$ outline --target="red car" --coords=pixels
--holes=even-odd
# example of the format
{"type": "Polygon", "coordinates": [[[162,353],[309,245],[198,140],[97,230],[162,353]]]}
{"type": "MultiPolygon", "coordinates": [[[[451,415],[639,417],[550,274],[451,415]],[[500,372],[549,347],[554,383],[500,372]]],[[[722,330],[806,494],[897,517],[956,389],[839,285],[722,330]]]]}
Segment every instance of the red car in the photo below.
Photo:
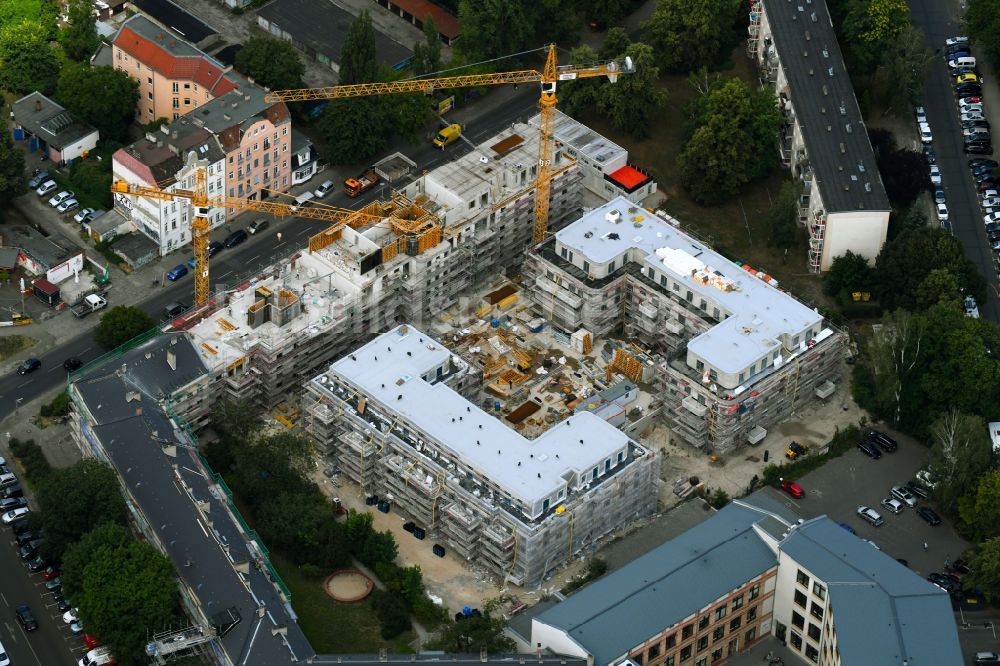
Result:
{"type": "Polygon", "coordinates": [[[84,643],[87,650],[91,650],[99,646],[100,646],[100,642],[93,636],[89,634],[85,633],[83,637],[84,643]]]}
{"type": "Polygon", "coordinates": [[[789,494],[792,498],[799,499],[804,498],[804,490],[796,483],[789,480],[782,480],[780,486],[782,490],[789,494]]]}
{"type": "Polygon", "coordinates": [[[47,581],[55,578],[60,576],[60,571],[52,566],[50,566],[42,572],[43,579],[47,581]]]}

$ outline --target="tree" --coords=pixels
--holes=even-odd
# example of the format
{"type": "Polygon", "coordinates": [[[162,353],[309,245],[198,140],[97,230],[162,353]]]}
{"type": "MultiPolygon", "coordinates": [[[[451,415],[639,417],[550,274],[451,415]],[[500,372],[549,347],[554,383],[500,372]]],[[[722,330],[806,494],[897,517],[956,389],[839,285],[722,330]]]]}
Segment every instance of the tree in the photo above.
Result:
{"type": "Polygon", "coordinates": [[[92,458],[87,458],[67,468],[54,470],[40,487],[36,497],[42,514],[46,540],[44,547],[48,554],[56,558],[61,557],[66,549],[94,527],[106,522],[125,523],[126,508],[116,473],[109,467],[92,458]]]}
{"type": "Polygon", "coordinates": [[[67,596],[74,598],[83,593],[84,587],[85,571],[88,564],[97,557],[102,548],[114,553],[125,547],[131,541],[131,537],[127,529],[118,523],[108,522],[97,526],[82,536],[79,541],[67,548],[63,555],[60,575],[62,586],[67,596]]]}
{"type": "MultiPolygon", "coordinates": [[[[560,85],[558,91],[558,99],[561,107],[568,115],[575,116],[596,107],[604,82],[601,77],[589,77],[566,82],[560,85]]],[[[571,50],[570,61],[572,65],[581,66],[592,64],[598,60],[598,55],[590,46],[582,45],[571,50]]]]}
{"type": "Polygon", "coordinates": [[[905,231],[923,229],[929,227],[929,221],[925,212],[922,207],[918,205],[914,205],[907,209],[901,210],[895,209],[890,212],[890,216],[888,232],[888,241],[892,242],[901,234],[905,231]]]}
{"type": "MultiPolygon", "coordinates": [[[[631,8],[633,3],[629,0],[588,0],[586,10],[587,18],[596,23],[598,27],[602,29],[608,26],[616,26],[627,14],[631,8]]],[[[612,30],[620,29],[621,28],[611,27],[607,37],[610,38],[612,30]]]]}
{"type": "Polygon", "coordinates": [[[43,25],[31,20],[23,20],[18,23],[6,25],[0,28],[0,86],[21,95],[27,94],[36,90],[45,94],[51,94],[55,88],[59,74],[60,64],[58,58],[48,42],[48,35],[43,25]]]}
{"type": "Polygon", "coordinates": [[[418,76],[440,71],[442,65],[441,56],[441,39],[432,16],[428,15],[424,20],[424,41],[416,43],[414,47],[413,70],[418,76]]]}
{"type": "Polygon", "coordinates": [[[480,615],[458,616],[444,625],[439,632],[440,637],[435,647],[444,651],[459,654],[477,653],[482,650],[495,653],[512,652],[515,647],[514,642],[504,633],[505,623],[500,615],[493,617],[499,606],[499,600],[491,599],[484,606],[480,615]]]}
{"type": "Polygon", "coordinates": [[[993,603],[1000,601],[1000,537],[994,537],[978,545],[974,550],[969,560],[971,572],[962,580],[964,589],[981,589],[988,602],[993,603]]]}
{"type": "Polygon", "coordinates": [[[528,8],[528,14],[533,26],[534,39],[532,43],[540,44],[555,43],[567,45],[576,44],[579,40],[579,35],[581,27],[580,14],[581,9],[579,0],[536,0],[532,3],[526,3],[528,8]]]}
{"type": "Polygon", "coordinates": [[[238,71],[255,80],[258,84],[274,90],[294,89],[303,87],[302,77],[305,69],[296,49],[286,40],[264,36],[250,38],[236,56],[234,66],[238,71]]]}
{"type": "Polygon", "coordinates": [[[831,296],[835,296],[843,292],[870,291],[874,290],[874,272],[866,258],[861,255],[848,250],[846,253],[834,258],[828,271],[823,279],[823,292],[831,296]]]}
{"type": "Polygon", "coordinates": [[[767,215],[767,221],[770,232],[768,239],[768,245],[781,248],[789,248],[796,244],[799,229],[798,222],[798,210],[801,193],[801,184],[797,181],[788,181],[783,183],[780,190],[767,215]]]}
{"type": "Polygon", "coordinates": [[[407,606],[399,596],[392,592],[379,590],[374,596],[374,607],[381,623],[381,636],[385,639],[392,639],[411,628],[411,623],[407,606]]]}
{"type": "Polygon", "coordinates": [[[972,530],[977,540],[991,539],[995,537],[1000,537],[1000,469],[994,469],[989,471],[979,479],[973,501],[960,507],[962,519],[972,530]]]}
{"type": "Polygon", "coordinates": [[[765,175],[778,165],[778,156],[773,146],[781,120],[770,92],[753,90],[740,79],[730,79],[720,83],[710,83],[704,96],[694,99],[686,109],[687,114],[692,117],[689,127],[694,128],[677,159],[682,184],[695,200],[704,204],[718,203],[737,192],[740,186],[765,175]]]}
{"type": "Polygon", "coordinates": [[[917,287],[915,294],[916,305],[920,310],[928,309],[934,305],[942,303],[948,303],[961,304],[964,298],[960,290],[957,278],[947,268],[935,268],[929,272],[917,287]]]}
{"type": "Polygon", "coordinates": [[[216,403],[210,414],[210,424],[223,441],[233,444],[241,444],[252,441],[263,429],[264,423],[259,411],[251,402],[243,400],[223,400],[216,403]]]}
{"type": "Polygon", "coordinates": [[[885,313],[880,329],[874,333],[870,339],[868,349],[876,385],[876,401],[880,408],[881,413],[888,415],[894,423],[900,423],[904,386],[917,377],[920,365],[923,359],[921,346],[924,338],[925,326],[924,320],[903,310],[885,313]]]}
{"type": "MultiPolygon", "coordinates": [[[[23,150],[15,146],[10,131],[0,132],[0,216],[13,199],[27,191],[27,187],[24,176],[25,158],[23,150]]],[[[0,114],[6,117],[4,104],[0,101],[0,114]]]]}
{"type": "Polygon", "coordinates": [[[925,37],[923,32],[914,26],[908,24],[903,33],[893,40],[882,57],[882,62],[875,71],[874,84],[880,103],[888,110],[892,110],[899,116],[908,115],[912,106],[918,104],[923,94],[924,84],[928,77],[933,55],[932,51],[925,46],[925,37]]]}
{"type": "Polygon", "coordinates": [[[139,95],[139,83],[124,72],[110,67],[93,67],[81,64],[69,64],[63,68],[59,76],[56,91],[56,99],[79,119],[94,126],[103,138],[122,140],[127,137],[128,127],[134,117],[139,95]]]}
{"type": "Polygon", "coordinates": [[[510,55],[524,50],[534,31],[534,25],[529,13],[530,4],[525,2],[511,2],[507,0],[460,0],[459,5],[458,17],[462,27],[462,33],[458,46],[462,53],[473,61],[478,61],[510,55]]]}
{"type": "Polygon", "coordinates": [[[920,194],[930,188],[930,182],[927,170],[926,158],[921,154],[914,151],[905,150],[880,151],[876,153],[876,162],[890,202],[894,208],[906,208],[912,205],[920,194]]]}
{"type": "Polygon", "coordinates": [[[680,73],[689,72],[705,64],[716,61],[725,42],[730,25],[734,22],[741,6],[740,0],[658,0],[652,15],[643,25],[643,40],[652,46],[661,67],[669,72],[680,73]]]}
{"type": "Polygon", "coordinates": [[[57,33],[57,20],[62,7],[58,0],[4,0],[0,5],[0,26],[12,25],[25,20],[32,20],[41,26],[46,41],[55,38],[57,33]]]}
{"type": "Polygon", "coordinates": [[[113,349],[124,344],[133,338],[148,331],[156,326],[156,322],[148,315],[138,308],[131,306],[116,306],[107,311],[96,328],[94,334],[94,338],[97,343],[107,349],[113,349]]]}
{"type": "Polygon", "coordinates": [[[616,82],[604,86],[598,100],[598,108],[612,123],[615,128],[625,131],[638,139],[649,135],[655,117],[666,98],[666,92],[657,86],[659,70],[655,65],[652,48],[645,44],[636,43],[629,46],[625,55],[631,58],[636,69],[633,73],[619,76],[616,82]]]}
{"type": "Polygon", "coordinates": [[[952,512],[957,509],[960,498],[976,486],[979,479],[990,468],[992,461],[992,447],[984,420],[980,417],[961,413],[955,408],[937,418],[931,427],[932,438],[930,471],[937,484],[935,488],[935,497],[946,511],[952,512]]]}
{"type": "Polygon", "coordinates": [[[881,61],[884,54],[909,26],[909,10],[904,0],[854,0],[848,7],[841,29],[846,42],[850,44],[850,54],[854,72],[873,72],[881,61]]]}
{"type": "Polygon", "coordinates": [[[89,0],[68,0],[66,12],[68,19],[59,32],[59,42],[62,46],[64,51],[69,58],[78,62],[88,62],[100,42],[96,30],[96,23],[93,11],[93,3],[89,0]]]}
{"type": "Polygon", "coordinates": [[[144,651],[149,635],[179,624],[182,619],[177,613],[178,603],[178,591],[173,566],[169,560],[152,546],[143,542],[130,541],[116,548],[99,547],[84,569],[82,592],[74,596],[74,602],[79,605],[81,619],[92,633],[101,637],[121,663],[140,663],[147,659],[144,651]]]}
{"type": "Polygon", "coordinates": [[[964,20],[967,33],[976,43],[978,47],[995,69],[1000,68],[1000,0],[968,0],[964,20]]]}
{"type": "Polygon", "coordinates": [[[339,84],[344,85],[373,82],[377,80],[379,70],[376,49],[375,34],[370,15],[367,11],[362,11],[361,15],[352,22],[345,37],[341,52],[340,67],[338,71],[339,84]]]}
{"type": "Polygon", "coordinates": [[[624,28],[616,26],[609,29],[605,39],[599,51],[599,56],[600,60],[608,61],[624,56],[632,42],[624,28]]]}

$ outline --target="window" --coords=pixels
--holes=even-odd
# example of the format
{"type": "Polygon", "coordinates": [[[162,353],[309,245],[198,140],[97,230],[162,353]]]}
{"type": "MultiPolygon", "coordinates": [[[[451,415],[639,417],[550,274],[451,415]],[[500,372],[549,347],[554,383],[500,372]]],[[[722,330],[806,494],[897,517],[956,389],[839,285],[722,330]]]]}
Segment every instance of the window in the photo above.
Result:
{"type": "Polygon", "coordinates": [[[793,626],[800,628],[800,629],[804,627],[804,617],[798,613],[793,611],[792,619],[791,621],[793,626]]]}
{"type": "Polygon", "coordinates": [[[659,656],[660,652],[660,646],[661,645],[657,644],[649,648],[647,655],[647,659],[651,660],[659,656]]]}
{"type": "Polygon", "coordinates": [[[790,642],[793,647],[797,650],[801,651],[803,642],[801,635],[793,631],[794,632],[790,632],[790,642]]]}
{"type": "Polygon", "coordinates": [[[191,105],[191,101],[190,98],[184,98],[184,104],[185,106],[189,106],[191,105]]]}
{"type": "Polygon", "coordinates": [[[818,661],[819,654],[817,649],[811,645],[807,645],[805,652],[807,658],[814,663],[818,661]]]}
{"type": "Polygon", "coordinates": [[[822,620],[824,612],[823,606],[814,602],[810,605],[810,613],[818,619],[822,620]]]}
{"type": "Polygon", "coordinates": [[[173,98],[172,101],[172,108],[179,108],[179,99],[177,98],[173,98]]]}
{"type": "Polygon", "coordinates": [[[803,609],[807,607],[807,602],[806,595],[800,591],[796,590],[794,597],[795,604],[803,608],[803,609]]]}
{"type": "Polygon", "coordinates": [[[153,94],[151,91],[146,93],[149,100],[153,100],[153,94]]]}
{"type": "Polygon", "coordinates": [[[727,609],[726,605],[722,605],[715,609],[715,618],[717,621],[725,617],[727,609]]]}
{"type": "Polygon", "coordinates": [[[683,663],[691,658],[692,654],[692,646],[689,645],[682,648],[680,652],[680,663],[683,663]]]}
{"type": "Polygon", "coordinates": [[[704,615],[699,619],[698,626],[699,631],[703,630],[708,627],[709,621],[709,615],[704,615]]]}
{"type": "Polygon", "coordinates": [[[664,666],[675,666],[675,658],[674,656],[670,656],[668,657],[667,657],[663,665],[664,666]]]}
{"type": "Polygon", "coordinates": [[[802,570],[798,570],[797,573],[796,581],[798,584],[808,588],[810,579],[808,575],[804,572],[802,570]]]}
{"type": "Polygon", "coordinates": [[[751,587],[749,593],[749,599],[752,600],[756,599],[759,595],[760,585],[758,584],[751,587]]]}
{"type": "Polygon", "coordinates": [[[698,639],[697,644],[697,651],[700,652],[706,650],[708,646],[709,637],[707,636],[702,636],[698,639]]]}
{"type": "Polygon", "coordinates": [[[746,614],[746,618],[749,623],[755,620],[757,616],[757,605],[749,608],[746,614]]]}
{"type": "Polygon", "coordinates": [[[590,270],[590,266],[588,261],[583,261],[583,270],[589,274],[590,270]]]}
{"type": "Polygon", "coordinates": [[[610,261],[612,262],[609,262],[608,268],[607,270],[609,274],[614,272],[615,268],[615,261],[610,261]]]}
{"type": "Polygon", "coordinates": [[[630,655],[630,659],[640,666],[642,666],[642,665],[644,661],[642,654],[637,654],[639,655],[630,655]]]}
{"type": "Polygon", "coordinates": [[[685,640],[693,636],[694,628],[693,624],[688,624],[682,628],[682,640],[685,640]]]}
{"type": "Polygon", "coordinates": [[[707,658],[703,657],[702,657],[695,662],[695,666],[707,666],[707,658]]]}
{"type": "Polygon", "coordinates": [[[677,635],[678,634],[674,633],[669,635],[666,639],[665,644],[666,649],[670,649],[676,646],[677,640],[677,635]]]}
{"type": "Polygon", "coordinates": [[[147,83],[151,85],[152,85],[153,81],[152,77],[148,77],[147,79],[147,83]]]}
{"type": "Polygon", "coordinates": [[[713,663],[718,661],[722,659],[723,653],[723,648],[718,648],[712,652],[711,659],[713,663]]]}
{"type": "Polygon", "coordinates": [[[185,83],[183,87],[184,87],[184,90],[190,90],[191,86],[191,84],[189,83],[185,83]]]}
{"type": "Polygon", "coordinates": [[[735,616],[730,622],[729,627],[731,633],[739,629],[742,623],[742,616],[735,616]]]}
{"type": "Polygon", "coordinates": [[[756,627],[751,627],[745,634],[744,642],[747,644],[751,643],[756,637],[756,627]]]}
{"type": "Polygon", "coordinates": [[[724,637],[725,629],[723,626],[719,626],[714,629],[712,636],[714,643],[720,640],[724,637]]]}
{"type": "Polygon", "coordinates": [[[825,600],[826,594],[825,587],[817,582],[813,582],[813,594],[822,600],[825,600]]]}
{"type": "Polygon", "coordinates": [[[821,632],[820,628],[817,625],[810,623],[808,630],[808,634],[809,638],[819,643],[821,632]]]}

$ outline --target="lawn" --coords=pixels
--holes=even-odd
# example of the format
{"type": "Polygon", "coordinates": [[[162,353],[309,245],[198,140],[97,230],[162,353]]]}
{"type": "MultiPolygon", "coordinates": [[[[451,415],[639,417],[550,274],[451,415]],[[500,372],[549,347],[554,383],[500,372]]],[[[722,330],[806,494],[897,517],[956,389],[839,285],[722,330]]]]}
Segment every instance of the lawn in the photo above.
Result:
{"type": "Polygon", "coordinates": [[[416,637],[411,630],[392,640],[383,639],[380,634],[380,624],[370,600],[352,604],[339,604],[326,595],[322,588],[322,580],[309,579],[294,565],[272,551],[271,559],[292,595],[292,606],[299,617],[298,622],[317,653],[373,653],[384,647],[392,653],[414,653],[414,648],[410,644],[416,637]]]}
{"type": "Polygon", "coordinates": [[[5,335],[0,338],[0,361],[3,361],[25,349],[29,348],[35,344],[36,340],[30,337],[22,335],[5,335]]]}
{"type": "MultiPolygon", "coordinates": [[[[796,246],[785,251],[768,245],[769,232],[766,221],[766,215],[782,184],[791,178],[788,170],[780,168],[763,181],[753,183],[744,188],[737,197],[722,205],[711,207],[702,206],[693,201],[681,187],[675,162],[681,148],[684,105],[696,94],[689,84],[686,76],[667,76],[660,78],[660,84],[667,92],[667,103],[659,113],[648,138],[636,139],[618,130],[596,113],[586,113],[577,119],[628,149],[630,161],[650,171],[656,178],[660,191],[667,199],[660,207],[680,221],[686,230],[694,233],[724,255],[768,272],[803,301],[822,306],[830,305],[822,293],[820,279],[808,272],[806,233],[804,229],[796,246]]],[[[720,72],[723,77],[739,77],[755,86],[759,85],[753,64],[741,49],[736,49],[730,59],[731,68],[720,72]]]]}

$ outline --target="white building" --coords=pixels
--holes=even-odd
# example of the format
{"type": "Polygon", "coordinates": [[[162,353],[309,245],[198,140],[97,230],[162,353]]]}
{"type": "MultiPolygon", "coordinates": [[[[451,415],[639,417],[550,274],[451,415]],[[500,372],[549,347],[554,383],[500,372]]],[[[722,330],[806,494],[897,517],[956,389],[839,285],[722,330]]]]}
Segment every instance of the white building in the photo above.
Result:
{"type": "MultiPolygon", "coordinates": [[[[206,187],[208,196],[223,196],[225,192],[225,154],[217,138],[210,132],[194,124],[186,117],[182,117],[157,131],[147,134],[145,138],[115,152],[113,159],[113,176],[115,180],[171,191],[175,189],[193,190],[195,186],[195,167],[205,167],[207,178],[206,187]]],[[[137,197],[115,193],[114,207],[130,224],[132,229],[141,232],[158,245],[161,256],[187,246],[191,240],[190,224],[194,216],[194,207],[185,199],[161,200],[149,197],[137,197]]],[[[226,217],[224,208],[210,208],[208,218],[213,228],[224,224],[226,217]]]]}

